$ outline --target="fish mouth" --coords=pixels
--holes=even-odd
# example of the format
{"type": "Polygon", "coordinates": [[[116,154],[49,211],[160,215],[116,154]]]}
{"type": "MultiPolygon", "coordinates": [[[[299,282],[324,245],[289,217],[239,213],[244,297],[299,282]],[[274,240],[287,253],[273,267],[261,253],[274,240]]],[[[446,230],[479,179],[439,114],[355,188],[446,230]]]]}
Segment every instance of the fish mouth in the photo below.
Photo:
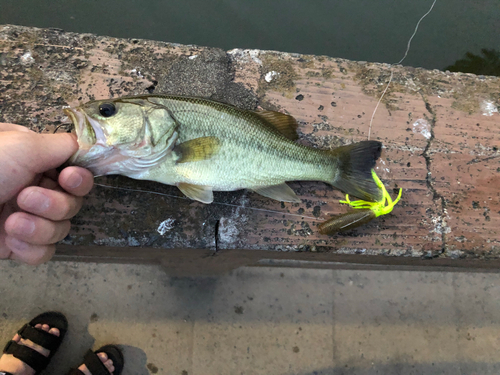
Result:
{"type": "Polygon", "coordinates": [[[106,147],[106,137],[102,127],[99,123],[87,115],[80,108],[66,108],[62,110],[71,120],[75,128],[79,148],[75,154],[69,159],[68,163],[71,165],[85,164],[85,160],[95,153],[95,147],[103,146],[106,147]]]}
{"type": "Polygon", "coordinates": [[[78,144],[80,149],[88,149],[97,144],[105,146],[106,144],[106,137],[102,127],[98,122],[87,115],[78,108],[66,108],[62,111],[70,118],[74,125],[77,137],[78,144]]]}
{"type": "Polygon", "coordinates": [[[77,109],[67,108],[63,110],[66,115],[70,118],[75,128],[76,133],[77,137],[77,141],[79,145],[79,149],[90,149],[96,142],[96,134],[91,124],[88,120],[86,115],[77,109]]]}

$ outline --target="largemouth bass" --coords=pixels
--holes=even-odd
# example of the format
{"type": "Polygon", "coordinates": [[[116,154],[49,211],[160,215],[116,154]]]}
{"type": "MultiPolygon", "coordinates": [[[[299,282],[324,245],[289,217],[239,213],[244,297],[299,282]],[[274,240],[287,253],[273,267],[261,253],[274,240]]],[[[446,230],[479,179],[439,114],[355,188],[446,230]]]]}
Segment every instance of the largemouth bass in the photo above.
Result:
{"type": "Polygon", "coordinates": [[[65,109],[65,113],[72,119],[78,136],[79,150],[70,160],[70,164],[87,168],[96,175],[120,174],[136,179],[153,181],[176,186],[189,198],[205,203],[213,202],[213,191],[232,191],[246,188],[273,199],[288,202],[301,202],[285,181],[304,180],[323,181],[349,194],[371,202],[381,199],[381,192],[373,180],[371,172],[381,152],[381,143],[376,141],[365,141],[329,150],[320,150],[295,143],[297,123],[293,117],[277,112],[243,110],[227,104],[199,98],[164,95],[148,95],[92,101],[73,109],[65,109]]]}

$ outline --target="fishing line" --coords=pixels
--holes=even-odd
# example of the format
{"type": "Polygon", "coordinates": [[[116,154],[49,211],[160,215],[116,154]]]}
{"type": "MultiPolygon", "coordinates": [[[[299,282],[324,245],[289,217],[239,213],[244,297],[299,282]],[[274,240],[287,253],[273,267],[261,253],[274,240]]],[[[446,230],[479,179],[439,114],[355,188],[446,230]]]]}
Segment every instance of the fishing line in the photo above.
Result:
{"type": "MultiPolygon", "coordinates": [[[[271,213],[275,213],[284,215],[310,219],[317,220],[322,220],[315,217],[311,217],[302,215],[283,212],[265,209],[252,207],[248,207],[240,205],[233,204],[220,202],[215,202],[215,200],[212,204],[228,206],[233,207],[253,210],[271,213]]],[[[192,200],[185,197],[179,196],[163,193],[152,191],[137,189],[121,187],[114,186],[97,183],[94,183],[94,185],[102,187],[135,192],[148,193],[163,196],[175,198],[185,200],[192,200]]]]}
{"type": "Polygon", "coordinates": [[[382,94],[377,103],[372,115],[369,126],[368,136],[368,140],[370,140],[371,130],[374,117],[377,110],[381,101],[385,95],[392,81],[393,77],[393,66],[401,64],[407,56],[410,48],[411,43],[418,30],[420,24],[425,17],[430,14],[437,0],[434,0],[431,6],[427,12],[421,17],[417,23],[413,33],[408,41],[407,46],[405,53],[403,57],[399,62],[392,64],[390,69],[391,73],[389,80],[382,94]]]}

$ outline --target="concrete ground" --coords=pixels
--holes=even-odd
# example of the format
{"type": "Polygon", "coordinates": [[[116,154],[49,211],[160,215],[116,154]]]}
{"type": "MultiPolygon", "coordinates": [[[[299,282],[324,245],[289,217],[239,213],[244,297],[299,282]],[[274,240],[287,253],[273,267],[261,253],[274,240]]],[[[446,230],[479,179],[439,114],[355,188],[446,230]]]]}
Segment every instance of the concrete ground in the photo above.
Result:
{"type": "Polygon", "coordinates": [[[0,340],[7,341],[26,320],[42,311],[57,310],[64,312],[70,321],[69,333],[47,374],[61,374],[70,366],[77,364],[87,348],[109,343],[123,344],[126,361],[125,374],[174,374],[178,375],[233,374],[454,374],[500,374],[500,275],[495,273],[477,273],[369,270],[325,270],[267,267],[246,267],[218,277],[171,278],[160,266],[140,265],[53,262],[35,268],[4,261],[0,265],[0,340]]]}

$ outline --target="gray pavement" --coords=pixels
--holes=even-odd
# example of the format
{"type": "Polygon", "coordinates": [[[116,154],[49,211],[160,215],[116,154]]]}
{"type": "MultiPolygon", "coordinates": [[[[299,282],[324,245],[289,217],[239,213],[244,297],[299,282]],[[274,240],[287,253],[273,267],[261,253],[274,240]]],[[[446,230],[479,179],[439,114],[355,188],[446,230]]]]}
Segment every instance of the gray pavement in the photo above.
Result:
{"type": "Polygon", "coordinates": [[[168,276],[160,266],[138,265],[53,262],[34,268],[5,261],[0,263],[0,340],[7,341],[24,322],[39,312],[54,310],[65,312],[70,322],[70,331],[47,374],[59,374],[78,363],[86,349],[108,343],[122,343],[126,360],[125,374],[166,374],[189,375],[222,374],[385,374],[500,374],[500,275],[495,273],[478,273],[366,270],[326,270],[262,267],[245,267],[219,277],[174,278],[168,276]]]}

